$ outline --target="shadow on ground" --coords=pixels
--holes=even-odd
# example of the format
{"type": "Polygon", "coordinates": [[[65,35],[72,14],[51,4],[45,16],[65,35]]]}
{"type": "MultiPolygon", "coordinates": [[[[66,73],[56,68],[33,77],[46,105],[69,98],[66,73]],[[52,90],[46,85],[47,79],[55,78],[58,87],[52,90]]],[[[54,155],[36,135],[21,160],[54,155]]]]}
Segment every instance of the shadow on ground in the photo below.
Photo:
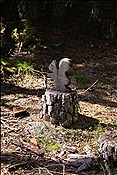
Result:
{"type": "MultiPolygon", "coordinates": [[[[42,97],[43,93],[44,95],[45,90],[43,89],[36,89],[38,90],[34,89],[23,88],[21,87],[13,85],[15,84],[11,84],[3,82],[1,84],[1,90],[2,96],[6,95],[15,94],[33,95],[35,95],[39,97],[42,97]]],[[[104,106],[117,107],[117,103],[115,102],[103,99],[103,96],[99,94],[99,91],[98,93],[98,97],[96,97],[94,98],[92,94],[92,97],[81,95],[79,95],[79,99],[82,101],[86,101],[91,103],[94,104],[100,104],[104,106]]]]}
{"type": "Polygon", "coordinates": [[[92,94],[92,98],[91,96],[87,96],[81,95],[79,97],[80,101],[83,101],[88,102],[94,104],[99,104],[105,106],[113,107],[117,107],[117,103],[115,102],[103,99],[103,95],[101,98],[101,96],[97,97],[94,98],[92,94]]]}
{"type": "MultiPolygon", "coordinates": [[[[5,153],[1,155],[1,163],[5,164],[7,165],[7,169],[8,173],[18,174],[20,173],[24,174],[24,173],[28,175],[29,174],[33,175],[38,174],[50,174],[57,175],[55,174],[63,175],[65,172],[65,174],[74,173],[74,174],[77,172],[78,166],[72,166],[68,163],[64,163],[64,164],[56,160],[51,159],[53,158],[48,158],[36,156],[35,155],[31,156],[31,153],[29,157],[28,154],[24,154],[23,156],[22,152],[13,152],[11,153],[5,153]]],[[[85,174],[84,172],[80,172],[80,175],[89,175],[93,173],[94,171],[90,166],[90,169],[85,170],[85,174]]],[[[100,166],[97,171],[97,169],[95,169],[95,173],[99,173],[100,171],[100,166]]],[[[80,163],[79,166],[81,165],[80,163]]]]}
{"type": "MultiPolygon", "coordinates": [[[[62,175],[65,166],[66,170],[69,169],[70,171],[70,165],[66,164],[59,164],[61,163],[50,158],[40,157],[41,156],[32,155],[27,153],[23,154],[22,152],[10,152],[12,153],[7,153],[1,154],[1,163],[6,164],[7,166],[7,171],[10,173],[18,173],[19,171],[28,174],[42,173],[46,174],[50,174],[51,171],[53,175],[54,174],[58,173],[56,174],[62,175]]],[[[74,171],[78,169],[74,167],[73,167],[71,167],[71,171],[73,172],[74,171]]]]}
{"type": "Polygon", "coordinates": [[[41,95],[44,94],[44,89],[36,89],[38,90],[33,89],[21,88],[23,87],[15,86],[16,85],[9,83],[11,84],[3,82],[1,84],[1,89],[2,95],[18,94],[22,94],[26,95],[24,94],[31,95],[37,95],[39,97],[43,96],[41,95]]]}
{"type": "Polygon", "coordinates": [[[99,120],[94,118],[90,117],[80,114],[78,114],[78,121],[73,124],[73,126],[70,126],[74,129],[82,129],[83,130],[91,128],[93,129],[95,126],[99,124],[99,120]]]}

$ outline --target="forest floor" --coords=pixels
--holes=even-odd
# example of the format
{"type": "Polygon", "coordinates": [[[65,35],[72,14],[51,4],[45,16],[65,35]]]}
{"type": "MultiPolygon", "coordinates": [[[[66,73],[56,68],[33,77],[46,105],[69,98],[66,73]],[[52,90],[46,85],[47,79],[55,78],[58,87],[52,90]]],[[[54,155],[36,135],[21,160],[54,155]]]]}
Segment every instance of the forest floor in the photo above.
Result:
{"type": "MultiPolygon", "coordinates": [[[[55,59],[58,61],[65,57],[71,58],[75,67],[74,76],[73,74],[74,79],[72,83],[72,87],[76,87],[79,101],[79,123],[76,124],[76,129],[72,126],[69,128],[65,128],[61,126],[55,126],[48,122],[43,121],[40,117],[41,103],[41,98],[44,91],[44,82],[43,75],[40,73],[29,76],[23,76],[14,74],[9,76],[2,77],[1,80],[1,155],[1,175],[10,174],[16,175],[21,174],[51,174],[71,175],[75,174],[86,175],[94,174],[100,175],[104,174],[103,168],[99,165],[93,166],[84,171],[77,173],[78,167],[70,165],[67,161],[68,155],[71,153],[85,154],[84,147],[88,145],[90,146],[93,154],[98,156],[98,142],[99,136],[104,134],[105,132],[117,129],[117,52],[116,43],[109,41],[85,36],[74,32],[69,29],[63,31],[59,30],[45,29],[39,28],[39,32],[37,38],[41,38],[43,45],[44,46],[32,53],[24,53],[23,48],[19,54],[29,60],[34,64],[35,68],[43,72],[48,72],[48,65],[55,59]],[[14,117],[13,112],[13,107],[21,107],[26,108],[29,113],[29,116],[19,117],[14,117]],[[30,149],[32,144],[36,146],[38,145],[40,149],[44,151],[44,156],[41,151],[39,155],[30,149]],[[41,125],[37,131],[34,130],[28,126],[32,122],[37,122],[41,125]],[[27,150],[26,147],[27,143],[29,144],[27,150]],[[93,86],[89,88],[92,84],[93,86]]],[[[48,78],[47,86],[50,87],[54,84],[52,80],[48,78]]],[[[117,174],[116,170],[115,174],[117,174]]]]}

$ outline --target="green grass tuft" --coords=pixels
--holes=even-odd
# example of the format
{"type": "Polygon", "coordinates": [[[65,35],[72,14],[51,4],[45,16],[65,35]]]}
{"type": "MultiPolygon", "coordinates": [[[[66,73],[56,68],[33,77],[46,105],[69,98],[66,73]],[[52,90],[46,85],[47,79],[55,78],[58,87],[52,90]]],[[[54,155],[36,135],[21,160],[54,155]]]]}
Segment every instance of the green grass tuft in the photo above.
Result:
{"type": "Polygon", "coordinates": [[[76,83],[81,84],[85,83],[87,80],[87,76],[83,74],[75,74],[74,73],[73,78],[76,82],[76,83]]]}

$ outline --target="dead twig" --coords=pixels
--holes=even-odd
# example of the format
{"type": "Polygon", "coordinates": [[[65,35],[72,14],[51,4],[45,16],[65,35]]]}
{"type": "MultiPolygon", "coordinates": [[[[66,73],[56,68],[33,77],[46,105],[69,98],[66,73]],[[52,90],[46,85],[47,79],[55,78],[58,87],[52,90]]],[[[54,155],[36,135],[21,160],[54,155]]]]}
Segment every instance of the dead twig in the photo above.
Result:
{"type": "Polygon", "coordinates": [[[80,93],[78,93],[78,95],[83,94],[85,93],[93,87],[98,81],[98,78],[93,84],[84,91],[80,93]]]}
{"type": "Polygon", "coordinates": [[[16,123],[20,120],[9,120],[1,117],[1,119],[2,121],[6,121],[12,123],[10,122],[16,123]]]}
{"type": "Polygon", "coordinates": [[[63,164],[52,164],[45,167],[56,166],[62,166],[63,168],[63,175],[65,175],[65,165],[63,164]]]}
{"type": "Polygon", "coordinates": [[[19,52],[20,54],[23,44],[23,42],[21,42],[19,46],[18,54],[19,52]]]}
{"type": "Polygon", "coordinates": [[[12,171],[17,169],[18,167],[23,166],[28,163],[26,162],[28,161],[22,161],[22,162],[12,165],[8,167],[8,171],[12,171]]]}
{"type": "MultiPolygon", "coordinates": [[[[6,128],[10,129],[9,133],[10,132],[15,130],[15,128],[9,127],[6,123],[1,120],[1,122],[6,128]]],[[[20,128],[16,129],[19,130],[19,129],[20,128]]]]}
{"type": "Polygon", "coordinates": [[[46,168],[42,168],[41,166],[40,170],[43,169],[41,170],[45,170],[49,173],[47,174],[54,175],[46,168]]]}
{"type": "Polygon", "coordinates": [[[41,174],[43,170],[48,171],[46,172],[50,175],[53,175],[48,169],[44,167],[45,168],[41,167],[38,167],[40,168],[34,168],[30,171],[29,172],[25,172],[25,174],[29,175],[33,173],[37,173],[37,171],[40,175],[41,174]]]}
{"type": "Polygon", "coordinates": [[[34,72],[41,74],[43,76],[44,82],[43,87],[44,85],[44,89],[47,89],[47,77],[48,73],[46,72],[42,72],[38,70],[34,70],[34,72]]]}
{"type": "MultiPolygon", "coordinates": [[[[8,129],[10,130],[3,133],[5,134],[6,133],[11,133],[9,132],[15,131],[16,132],[20,130],[21,133],[24,128],[26,129],[26,128],[21,122],[21,126],[23,127],[19,128],[19,126],[16,130],[16,126],[19,124],[15,124],[13,127],[8,126],[8,124],[7,124],[2,120],[4,120],[11,123],[11,120],[5,119],[1,119],[1,123],[8,129]]],[[[16,122],[18,123],[18,121],[16,122]]],[[[14,121],[14,120],[13,119],[13,121],[14,121]]]]}
{"type": "Polygon", "coordinates": [[[1,121],[6,121],[12,123],[10,122],[17,123],[26,123],[26,121],[21,121],[21,119],[20,118],[15,120],[6,119],[1,117],[1,121]]]}
{"type": "Polygon", "coordinates": [[[35,72],[42,75],[42,76],[47,75],[49,74],[46,72],[44,72],[34,69],[34,73],[35,72]]]}

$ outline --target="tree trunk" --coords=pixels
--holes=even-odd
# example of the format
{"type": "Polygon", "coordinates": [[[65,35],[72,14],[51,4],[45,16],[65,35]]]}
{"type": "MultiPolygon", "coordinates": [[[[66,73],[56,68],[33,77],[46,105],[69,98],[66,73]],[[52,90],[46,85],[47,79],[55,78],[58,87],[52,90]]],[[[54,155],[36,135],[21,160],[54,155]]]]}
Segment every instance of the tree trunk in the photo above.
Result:
{"type": "Polygon", "coordinates": [[[42,109],[40,117],[44,119],[45,120],[49,121],[54,124],[59,124],[66,127],[71,127],[73,123],[77,121],[78,115],[78,100],[77,95],[75,91],[71,92],[65,92],[55,91],[51,89],[50,89],[46,91],[44,95],[42,95],[42,109]]]}

